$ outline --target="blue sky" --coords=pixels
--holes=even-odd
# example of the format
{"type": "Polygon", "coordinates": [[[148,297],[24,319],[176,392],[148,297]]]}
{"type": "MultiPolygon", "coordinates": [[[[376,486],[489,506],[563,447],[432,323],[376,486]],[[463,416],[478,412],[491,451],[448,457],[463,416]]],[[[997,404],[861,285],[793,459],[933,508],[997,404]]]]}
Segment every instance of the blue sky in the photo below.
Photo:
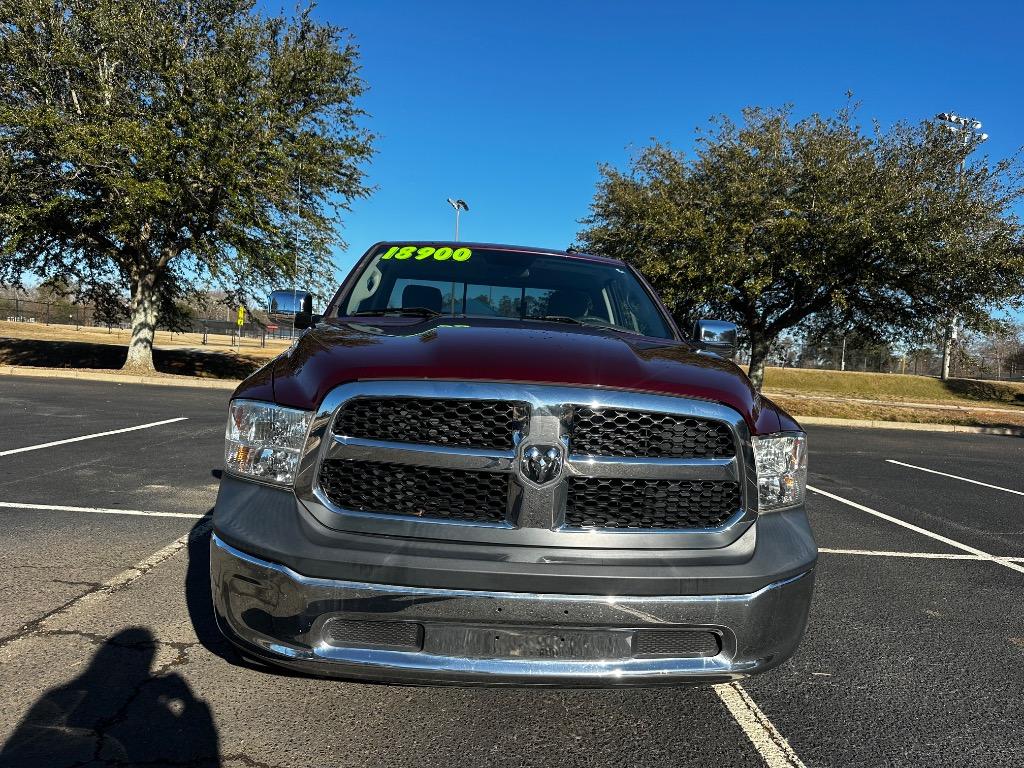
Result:
{"type": "Polygon", "coordinates": [[[358,202],[346,220],[347,251],[337,253],[336,264],[343,274],[369,245],[380,239],[452,238],[455,217],[445,198],[462,196],[472,208],[462,219],[462,239],[564,247],[572,241],[591,199],[600,161],[624,167],[632,151],[655,136],[687,150],[697,128],[715,113],[737,116],[741,106],[793,104],[799,114],[835,110],[852,90],[866,119],[917,121],[947,110],[980,118],[991,137],[985,149],[995,157],[1014,153],[1024,142],[1024,73],[1020,61],[1024,5],[1012,2],[647,2],[414,2],[410,0],[352,0],[322,3],[315,15],[348,28],[360,46],[363,76],[371,88],[362,105],[371,114],[365,124],[380,136],[368,180],[379,188],[370,199],[358,202]]]}

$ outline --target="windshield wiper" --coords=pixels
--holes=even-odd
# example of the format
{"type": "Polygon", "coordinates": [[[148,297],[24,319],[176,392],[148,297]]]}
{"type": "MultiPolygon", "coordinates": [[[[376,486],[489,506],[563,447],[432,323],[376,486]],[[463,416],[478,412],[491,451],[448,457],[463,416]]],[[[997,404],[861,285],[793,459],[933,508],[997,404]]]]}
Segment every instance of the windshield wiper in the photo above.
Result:
{"type": "Polygon", "coordinates": [[[538,320],[576,324],[584,326],[616,331],[630,332],[628,329],[594,320],[585,319],[581,320],[570,316],[556,315],[544,315],[540,316],[526,316],[522,319],[538,320]]]}
{"type": "Polygon", "coordinates": [[[425,307],[390,307],[383,309],[367,310],[355,312],[352,316],[381,316],[389,314],[394,314],[427,317],[434,317],[442,315],[441,312],[425,307]]]}
{"type": "Polygon", "coordinates": [[[525,319],[567,323],[583,325],[583,322],[573,317],[561,315],[546,315],[532,316],[528,315],[523,317],[525,319]]]}
{"type": "Polygon", "coordinates": [[[599,320],[583,320],[582,324],[592,327],[603,329],[631,333],[629,329],[619,326],[602,322],[599,320]]]}

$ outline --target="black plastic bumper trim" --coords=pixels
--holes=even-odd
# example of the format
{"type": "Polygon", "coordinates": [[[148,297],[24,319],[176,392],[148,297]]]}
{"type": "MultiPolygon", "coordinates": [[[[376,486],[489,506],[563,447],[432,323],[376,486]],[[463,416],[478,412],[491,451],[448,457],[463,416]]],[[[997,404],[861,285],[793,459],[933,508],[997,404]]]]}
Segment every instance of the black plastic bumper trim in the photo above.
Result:
{"type": "Polygon", "coordinates": [[[817,551],[803,507],[764,515],[730,546],[712,550],[610,550],[498,546],[358,534],[328,529],[313,518],[289,490],[278,489],[224,476],[214,511],[214,530],[229,545],[312,577],[434,588],[593,595],[702,595],[745,594],[812,569],[816,562],[817,551]]]}

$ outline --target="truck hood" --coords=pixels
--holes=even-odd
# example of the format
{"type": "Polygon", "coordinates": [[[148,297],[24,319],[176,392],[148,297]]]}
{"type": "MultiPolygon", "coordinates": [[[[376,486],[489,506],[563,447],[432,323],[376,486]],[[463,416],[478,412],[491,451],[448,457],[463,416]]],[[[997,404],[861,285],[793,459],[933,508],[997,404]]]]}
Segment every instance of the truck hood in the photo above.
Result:
{"type": "Polygon", "coordinates": [[[423,379],[528,383],[599,387],[697,398],[724,404],[739,412],[755,434],[780,430],[777,408],[759,396],[741,370],[731,362],[682,342],[648,338],[596,328],[539,322],[440,318],[428,321],[390,318],[369,321],[321,323],[305,332],[291,349],[239,387],[234,396],[266,398],[272,385],[273,400],[283,405],[314,410],[332,388],[348,381],[382,379],[423,379]]]}

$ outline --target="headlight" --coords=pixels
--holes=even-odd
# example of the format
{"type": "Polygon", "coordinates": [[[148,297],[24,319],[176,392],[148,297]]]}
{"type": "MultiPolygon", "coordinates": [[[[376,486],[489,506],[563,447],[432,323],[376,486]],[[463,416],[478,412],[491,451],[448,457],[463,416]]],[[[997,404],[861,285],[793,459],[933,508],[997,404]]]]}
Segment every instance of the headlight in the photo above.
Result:
{"type": "Polygon", "coordinates": [[[807,456],[806,435],[802,433],[787,433],[753,438],[753,447],[756,464],[760,512],[770,511],[798,505],[804,501],[805,495],[807,467],[807,456]]]}
{"type": "Polygon", "coordinates": [[[288,485],[293,482],[312,413],[259,401],[237,400],[230,404],[225,440],[225,465],[230,472],[268,482],[288,485]]]}

